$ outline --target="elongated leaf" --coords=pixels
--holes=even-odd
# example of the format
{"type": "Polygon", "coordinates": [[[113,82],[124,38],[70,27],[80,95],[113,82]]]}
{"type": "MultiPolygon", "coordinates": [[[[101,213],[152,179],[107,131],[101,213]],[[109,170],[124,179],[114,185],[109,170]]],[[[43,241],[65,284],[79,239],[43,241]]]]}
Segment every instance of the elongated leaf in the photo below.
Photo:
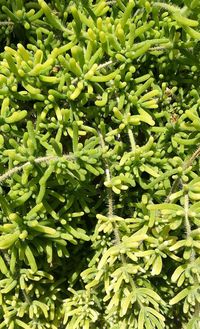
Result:
{"type": "Polygon", "coordinates": [[[137,289],[138,293],[142,293],[142,294],[151,296],[151,297],[157,301],[160,301],[161,299],[161,298],[153,289],[143,288],[139,288],[137,289]]]}
{"type": "Polygon", "coordinates": [[[146,307],[146,311],[150,312],[151,313],[161,321],[165,321],[165,317],[160,313],[154,309],[150,307],[146,307]]]}
{"type": "Polygon", "coordinates": [[[16,319],[15,321],[18,326],[24,329],[30,329],[30,326],[26,324],[26,323],[19,319],[16,319]]]}
{"type": "Polygon", "coordinates": [[[184,246],[185,246],[186,242],[186,240],[181,240],[179,241],[169,248],[170,251],[173,251],[178,249],[184,246]]]}
{"type": "Polygon", "coordinates": [[[141,308],[140,313],[139,311],[138,322],[138,329],[143,329],[144,327],[145,316],[145,312],[144,308],[141,308]]]}
{"type": "Polygon", "coordinates": [[[190,290],[190,288],[186,288],[184,289],[180,292],[173,298],[170,300],[169,304],[172,305],[176,304],[183,299],[189,294],[190,290]]]}
{"type": "Polygon", "coordinates": [[[176,269],[173,274],[171,278],[172,282],[176,282],[180,276],[185,270],[186,269],[186,265],[184,266],[185,265],[181,265],[177,268],[176,269]]]}
{"type": "Polygon", "coordinates": [[[159,255],[158,255],[155,260],[153,264],[153,265],[151,273],[153,275],[159,275],[162,269],[162,257],[159,255]]]}
{"type": "Polygon", "coordinates": [[[148,209],[151,210],[166,210],[177,211],[181,210],[182,212],[183,208],[181,206],[174,204],[163,203],[161,204],[152,204],[147,206],[148,209]]]}

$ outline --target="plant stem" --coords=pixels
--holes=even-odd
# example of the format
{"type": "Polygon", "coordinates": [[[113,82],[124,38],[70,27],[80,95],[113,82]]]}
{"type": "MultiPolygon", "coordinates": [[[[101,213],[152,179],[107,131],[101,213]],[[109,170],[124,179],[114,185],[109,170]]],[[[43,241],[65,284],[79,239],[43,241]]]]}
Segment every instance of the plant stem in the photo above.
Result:
{"type": "Polygon", "coordinates": [[[183,165],[183,169],[187,169],[188,167],[192,166],[193,162],[200,154],[200,147],[197,148],[197,149],[192,155],[187,162],[186,160],[185,163],[183,165]]]}
{"type": "MultiPolygon", "coordinates": [[[[189,168],[189,167],[193,165],[193,161],[200,155],[200,147],[197,148],[197,149],[192,155],[189,159],[189,160],[184,162],[182,166],[183,170],[185,170],[189,168]]],[[[167,203],[169,203],[170,200],[169,199],[170,195],[174,192],[175,192],[181,181],[180,177],[179,179],[178,177],[173,183],[169,193],[165,201],[167,203]]]]}
{"type": "MultiPolygon", "coordinates": [[[[4,174],[0,176],[0,182],[2,182],[13,175],[13,174],[18,172],[20,171],[27,166],[31,164],[33,164],[29,161],[23,164],[24,165],[17,166],[9,170],[4,174]]],[[[56,161],[64,157],[67,160],[73,159],[71,155],[64,155],[63,157],[53,156],[37,157],[39,158],[34,159],[34,163],[38,163],[36,164],[43,162],[47,162],[54,160],[52,161],[56,161]]]]}
{"type": "Polygon", "coordinates": [[[2,21],[4,22],[0,22],[0,26],[9,25],[14,25],[14,23],[10,21],[2,21]]]}
{"type": "MultiPolygon", "coordinates": [[[[113,198],[113,193],[110,187],[108,190],[108,216],[109,218],[113,218],[114,213],[113,198]]],[[[120,233],[118,229],[118,227],[116,221],[113,221],[114,230],[115,240],[117,245],[120,245],[121,243],[120,233]]],[[[106,178],[107,182],[111,182],[111,175],[108,162],[104,158],[104,161],[106,169],[105,168],[106,178]]],[[[126,274],[128,278],[132,288],[134,291],[136,288],[136,286],[132,278],[128,272],[126,272],[126,274]]],[[[125,257],[122,253],[120,256],[122,264],[123,264],[124,268],[126,268],[127,264],[127,262],[125,257]]],[[[100,142],[102,149],[105,149],[105,143],[102,135],[99,131],[100,141],[100,142]]]]}

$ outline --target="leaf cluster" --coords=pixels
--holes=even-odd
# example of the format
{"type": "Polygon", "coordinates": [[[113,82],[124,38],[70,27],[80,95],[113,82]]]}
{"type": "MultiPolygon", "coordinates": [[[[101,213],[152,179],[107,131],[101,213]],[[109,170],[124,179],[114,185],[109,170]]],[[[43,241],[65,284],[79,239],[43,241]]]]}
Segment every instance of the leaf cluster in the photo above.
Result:
{"type": "Polygon", "coordinates": [[[0,0],[0,200],[0,329],[91,329],[132,329],[198,329],[200,322],[200,180],[199,164],[200,144],[199,80],[200,6],[197,0],[158,1],[148,0],[47,1],[0,0]]]}

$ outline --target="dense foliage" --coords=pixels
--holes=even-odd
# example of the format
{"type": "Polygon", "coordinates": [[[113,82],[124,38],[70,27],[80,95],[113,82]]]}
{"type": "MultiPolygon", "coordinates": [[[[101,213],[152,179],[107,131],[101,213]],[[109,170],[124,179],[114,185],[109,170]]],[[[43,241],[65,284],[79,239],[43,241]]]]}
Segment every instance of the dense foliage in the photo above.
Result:
{"type": "Polygon", "coordinates": [[[199,97],[200,61],[200,0],[155,1],[135,0],[52,0],[46,1],[0,0],[0,206],[0,329],[77,329],[157,329],[167,328],[178,329],[198,329],[200,325],[200,173],[199,167],[200,143],[200,101],[199,97]]]}

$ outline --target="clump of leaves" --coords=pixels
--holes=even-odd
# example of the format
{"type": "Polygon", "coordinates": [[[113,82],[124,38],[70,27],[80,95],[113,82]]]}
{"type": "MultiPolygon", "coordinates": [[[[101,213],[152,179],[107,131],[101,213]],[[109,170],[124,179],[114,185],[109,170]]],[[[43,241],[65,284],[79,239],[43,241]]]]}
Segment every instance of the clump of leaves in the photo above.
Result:
{"type": "Polygon", "coordinates": [[[0,108],[0,205],[0,328],[17,329],[83,329],[95,328],[114,329],[158,329],[171,328],[198,329],[200,324],[200,179],[199,164],[200,146],[199,80],[200,6],[198,0],[186,0],[158,2],[151,0],[44,1],[0,0],[0,108]]]}

